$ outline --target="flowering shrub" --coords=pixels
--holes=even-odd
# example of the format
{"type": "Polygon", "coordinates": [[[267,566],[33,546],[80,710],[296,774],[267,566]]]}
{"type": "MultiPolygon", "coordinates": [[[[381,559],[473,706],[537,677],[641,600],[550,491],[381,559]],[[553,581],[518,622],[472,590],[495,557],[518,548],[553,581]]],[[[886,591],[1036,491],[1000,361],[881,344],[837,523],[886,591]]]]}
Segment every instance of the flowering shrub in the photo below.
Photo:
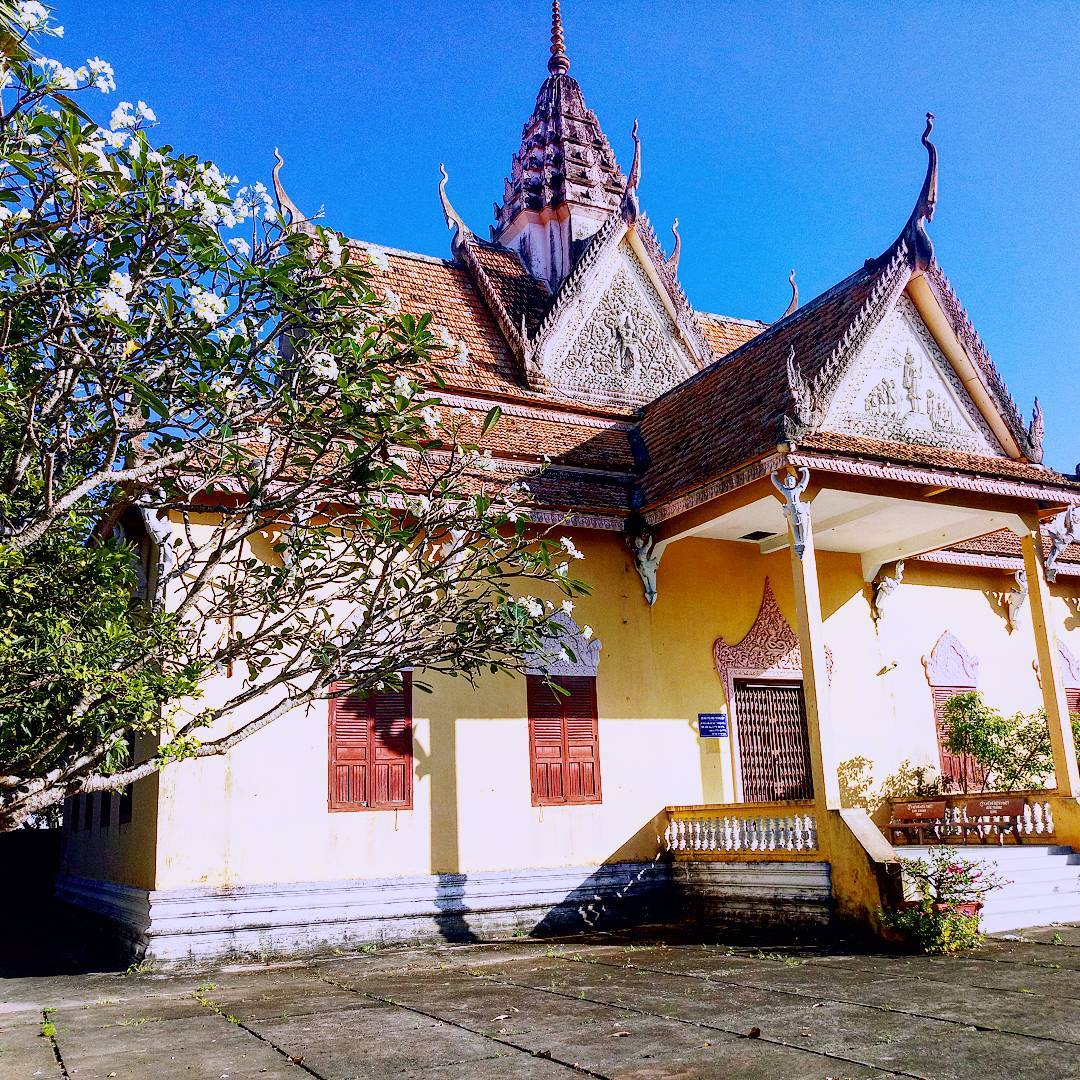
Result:
{"type": "Polygon", "coordinates": [[[915,896],[900,909],[881,912],[882,922],[922,952],[944,954],[977,947],[982,941],[978,911],[965,911],[962,906],[979,904],[988,893],[1009,883],[979,862],[966,858],[947,846],[931,848],[927,859],[915,858],[902,860],[906,890],[915,896]]]}
{"type": "Polygon", "coordinates": [[[148,103],[121,101],[101,123],[90,115],[116,84],[110,65],[96,57],[70,66],[39,51],[62,34],[41,2],[0,0],[0,771],[0,830],[15,827],[69,795],[125,785],[179,759],[222,754],[279,717],[328,696],[339,683],[359,692],[395,683],[405,667],[473,678],[485,671],[520,671],[524,657],[560,635],[559,604],[526,593],[572,598],[586,591],[569,569],[582,555],[571,538],[530,525],[529,489],[501,473],[484,443],[501,414],[448,409],[433,390],[446,348],[427,317],[405,314],[390,290],[375,291],[371,273],[387,261],[300,214],[284,195],[281,210],[263,183],[243,185],[210,162],[153,141],[156,114],[148,103]],[[146,734],[144,756],[128,757],[130,732],[146,734]]]}

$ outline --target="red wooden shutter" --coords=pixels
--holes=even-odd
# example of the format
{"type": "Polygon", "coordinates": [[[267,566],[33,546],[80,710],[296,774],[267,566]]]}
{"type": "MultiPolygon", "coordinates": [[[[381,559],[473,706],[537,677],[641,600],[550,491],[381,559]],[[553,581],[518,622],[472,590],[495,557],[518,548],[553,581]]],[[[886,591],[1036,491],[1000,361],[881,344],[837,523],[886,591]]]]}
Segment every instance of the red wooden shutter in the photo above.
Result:
{"type": "Polygon", "coordinates": [[[558,677],[556,681],[568,694],[556,694],[540,676],[527,676],[527,683],[532,781],[532,800],[534,805],[600,802],[601,797],[595,681],[593,677],[558,677]]]}
{"type": "Polygon", "coordinates": [[[600,782],[597,709],[596,702],[595,679],[590,677],[563,678],[560,683],[570,694],[562,699],[566,730],[568,788],[567,801],[573,803],[600,802],[600,782]]]}
{"type": "Polygon", "coordinates": [[[1080,716],[1080,688],[1066,688],[1067,706],[1071,716],[1080,716]]]}
{"type": "Polygon", "coordinates": [[[564,746],[562,710],[556,695],[540,676],[527,676],[527,683],[531,764],[532,774],[532,800],[535,805],[566,802],[564,746]]]}
{"type": "Polygon", "coordinates": [[[945,718],[945,706],[950,699],[960,694],[971,692],[976,688],[970,686],[950,687],[932,686],[934,711],[941,764],[941,775],[947,789],[966,791],[979,790],[985,785],[986,772],[978,767],[970,754],[954,754],[948,748],[948,728],[945,718]]]}
{"type": "Polygon", "coordinates": [[[407,809],[412,806],[412,744],[411,673],[405,672],[401,690],[335,698],[330,701],[329,742],[329,806],[330,810],[407,809]]]}
{"type": "Polygon", "coordinates": [[[329,759],[329,808],[333,810],[366,808],[368,804],[369,722],[368,700],[364,697],[349,696],[332,699],[330,704],[329,759]]]}
{"type": "Polygon", "coordinates": [[[373,750],[371,765],[374,790],[368,793],[371,808],[409,808],[412,801],[412,745],[411,672],[402,675],[402,689],[371,694],[372,731],[369,743],[373,750]]]}

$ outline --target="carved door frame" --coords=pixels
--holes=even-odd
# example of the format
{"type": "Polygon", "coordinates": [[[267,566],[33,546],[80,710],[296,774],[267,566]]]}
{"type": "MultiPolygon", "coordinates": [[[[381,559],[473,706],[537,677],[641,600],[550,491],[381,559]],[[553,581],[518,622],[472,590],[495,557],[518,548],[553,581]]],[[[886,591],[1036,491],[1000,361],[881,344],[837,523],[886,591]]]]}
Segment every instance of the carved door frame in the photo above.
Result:
{"type": "MultiPolygon", "coordinates": [[[[742,774],[742,757],[739,739],[739,724],[735,695],[735,684],[745,682],[803,683],[801,651],[797,636],[780,609],[770,582],[766,576],[759,611],[751,627],[737,644],[730,645],[720,636],[714,644],[714,661],[723,685],[728,712],[733,785],[736,803],[745,801],[742,774]]],[[[832,654],[826,645],[826,667],[831,680],[832,654]]]]}

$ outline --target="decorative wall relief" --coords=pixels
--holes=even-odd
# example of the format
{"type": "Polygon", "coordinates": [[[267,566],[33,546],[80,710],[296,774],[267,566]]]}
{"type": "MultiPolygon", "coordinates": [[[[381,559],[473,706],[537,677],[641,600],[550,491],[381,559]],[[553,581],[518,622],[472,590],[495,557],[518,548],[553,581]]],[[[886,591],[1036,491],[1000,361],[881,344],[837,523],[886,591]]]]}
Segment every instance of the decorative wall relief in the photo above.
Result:
{"type": "Polygon", "coordinates": [[[945,631],[939,638],[928,657],[924,656],[922,661],[930,686],[974,686],[978,684],[979,668],[978,658],[969,653],[960,641],[949,631],[945,631]]]}
{"type": "MultiPolygon", "coordinates": [[[[760,609],[753,624],[739,643],[730,646],[721,636],[714,644],[714,661],[724,686],[725,697],[729,705],[734,699],[735,680],[761,678],[801,680],[802,676],[802,656],[797,634],[781,612],[770,582],[766,577],[760,609]]],[[[825,646],[827,675],[831,682],[833,661],[831,649],[825,646]]]]}
{"type": "Polygon", "coordinates": [[[694,373],[696,366],[679,343],[670,318],[635,257],[621,247],[614,252],[614,262],[607,267],[597,267],[594,284],[587,286],[576,304],[570,318],[546,350],[540,365],[550,383],[576,400],[606,404],[643,404],[694,373]]]}
{"type": "Polygon", "coordinates": [[[1004,453],[954,370],[906,295],[901,295],[840,378],[830,399],[823,427],[836,431],[848,431],[877,438],[996,455],[1004,453]]]}
{"type": "Polygon", "coordinates": [[[596,676],[600,657],[601,643],[598,639],[586,635],[571,614],[561,611],[554,616],[552,621],[560,625],[564,632],[557,637],[544,638],[538,651],[526,658],[526,673],[531,675],[552,676],[596,676]]]}
{"type": "Polygon", "coordinates": [[[1020,569],[1014,572],[1014,585],[1005,598],[1010,631],[1015,631],[1023,625],[1023,608],[1029,594],[1029,586],[1025,569],[1020,569]]]}

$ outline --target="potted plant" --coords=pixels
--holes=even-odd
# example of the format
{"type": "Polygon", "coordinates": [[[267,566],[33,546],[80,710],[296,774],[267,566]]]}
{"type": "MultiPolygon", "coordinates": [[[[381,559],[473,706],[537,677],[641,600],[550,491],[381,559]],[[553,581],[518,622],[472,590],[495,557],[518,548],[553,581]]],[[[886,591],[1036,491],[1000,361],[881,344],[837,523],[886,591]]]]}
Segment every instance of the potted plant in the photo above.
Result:
{"type": "Polygon", "coordinates": [[[903,859],[903,871],[908,899],[899,903],[895,909],[881,912],[882,923],[909,944],[926,953],[945,954],[978,947],[983,939],[979,924],[979,915],[985,895],[1008,882],[980,862],[966,858],[947,846],[938,846],[930,850],[928,858],[903,859]]]}

